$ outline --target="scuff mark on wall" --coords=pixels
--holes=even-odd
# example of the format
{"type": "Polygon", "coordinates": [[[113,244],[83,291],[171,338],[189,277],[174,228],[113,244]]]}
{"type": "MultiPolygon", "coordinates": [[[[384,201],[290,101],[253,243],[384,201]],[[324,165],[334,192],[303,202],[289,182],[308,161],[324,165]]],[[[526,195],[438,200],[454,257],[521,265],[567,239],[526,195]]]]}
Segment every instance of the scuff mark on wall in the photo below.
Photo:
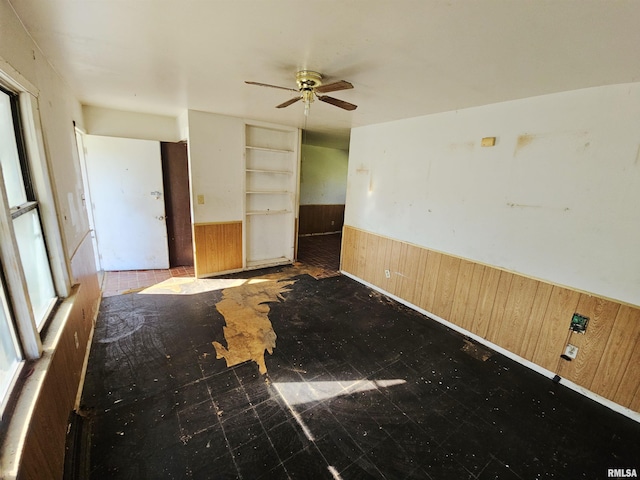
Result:
{"type": "Polygon", "coordinates": [[[475,142],[473,141],[467,141],[465,142],[453,143],[449,144],[449,149],[452,151],[463,150],[468,151],[472,151],[475,147],[475,142]]]}
{"type": "Polygon", "coordinates": [[[512,208],[539,208],[556,209],[558,208],[563,210],[564,211],[568,211],[571,209],[568,207],[546,207],[542,205],[534,205],[522,204],[512,203],[508,202],[507,205],[512,208]]]}

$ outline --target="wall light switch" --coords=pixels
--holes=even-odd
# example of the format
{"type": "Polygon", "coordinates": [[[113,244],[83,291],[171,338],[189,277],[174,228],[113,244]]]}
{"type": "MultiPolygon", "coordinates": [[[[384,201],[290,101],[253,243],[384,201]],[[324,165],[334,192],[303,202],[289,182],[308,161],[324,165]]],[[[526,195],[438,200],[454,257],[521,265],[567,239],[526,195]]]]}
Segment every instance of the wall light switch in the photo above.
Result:
{"type": "Polygon", "coordinates": [[[491,147],[495,146],[496,141],[496,137],[484,137],[483,139],[482,137],[481,146],[484,147],[491,147]]]}
{"type": "Polygon", "coordinates": [[[197,197],[197,203],[201,205],[203,205],[205,202],[204,195],[202,194],[198,194],[197,197]]]}

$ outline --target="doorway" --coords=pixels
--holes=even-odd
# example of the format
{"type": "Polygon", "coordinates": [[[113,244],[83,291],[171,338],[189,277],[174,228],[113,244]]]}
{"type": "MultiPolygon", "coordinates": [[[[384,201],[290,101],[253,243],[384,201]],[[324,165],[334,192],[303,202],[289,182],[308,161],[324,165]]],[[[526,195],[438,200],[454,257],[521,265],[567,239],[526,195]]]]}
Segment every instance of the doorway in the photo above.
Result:
{"type": "Polygon", "coordinates": [[[122,270],[154,270],[178,267],[193,267],[188,156],[186,142],[162,142],[78,134],[78,144],[81,155],[86,188],[85,196],[90,206],[90,217],[97,259],[101,270],[111,271],[122,270]]]}
{"type": "Polygon", "coordinates": [[[303,144],[301,158],[300,197],[297,259],[301,262],[325,270],[327,275],[338,273],[340,260],[341,236],[344,221],[348,160],[348,151],[320,146],[303,144]]]}
{"type": "Polygon", "coordinates": [[[174,143],[168,142],[161,142],[161,150],[163,181],[165,196],[165,204],[169,263],[171,268],[177,267],[194,266],[192,234],[188,156],[187,143],[183,142],[174,143]]]}

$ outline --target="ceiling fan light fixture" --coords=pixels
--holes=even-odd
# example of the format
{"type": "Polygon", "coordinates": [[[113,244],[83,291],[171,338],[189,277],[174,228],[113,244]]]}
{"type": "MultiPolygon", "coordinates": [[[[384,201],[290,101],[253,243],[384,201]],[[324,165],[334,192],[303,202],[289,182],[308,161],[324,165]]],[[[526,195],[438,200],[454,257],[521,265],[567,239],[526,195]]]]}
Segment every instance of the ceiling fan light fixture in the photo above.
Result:
{"type": "Polygon", "coordinates": [[[296,92],[298,96],[276,106],[276,108],[284,108],[301,100],[303,101],[305,110],[305,116],[308,115],[310,105],[316,98],[325,103],[333,105],[348,111],[356,110],[357,105],[325,95],[326,93],[331,92],[352,89],[353,85],[350,82],[343,80],[333,82],[323,85],[322,80],[322,75],[318,72],[307,70],[301,70],[296,73],[295,77],[298,88],[296,89],[267,84],[259,82],[246,81],[247,84],[280,89],[296,92]]]}
{"type": "Polygon", "coordinates": [[[296,73],[296,81],[298,85],[299,89],[305,90],[306,89],[312,89],[322,85],[322,75],[318,72],[307,70],[301,70],[296,73]]]}

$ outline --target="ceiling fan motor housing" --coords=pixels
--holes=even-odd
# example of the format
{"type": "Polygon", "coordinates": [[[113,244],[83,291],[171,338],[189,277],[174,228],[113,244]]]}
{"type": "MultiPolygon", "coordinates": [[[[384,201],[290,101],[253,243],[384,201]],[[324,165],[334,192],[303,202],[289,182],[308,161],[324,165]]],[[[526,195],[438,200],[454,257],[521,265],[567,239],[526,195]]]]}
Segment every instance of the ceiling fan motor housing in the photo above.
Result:
{"type": "Polygon", "coordinates": [[[307,70],[303,70],[296,73],[296,79],[298,86],[301,91],[308,90],[312,90],[322,84],[322,75],[317,72],[307,70]]]}

